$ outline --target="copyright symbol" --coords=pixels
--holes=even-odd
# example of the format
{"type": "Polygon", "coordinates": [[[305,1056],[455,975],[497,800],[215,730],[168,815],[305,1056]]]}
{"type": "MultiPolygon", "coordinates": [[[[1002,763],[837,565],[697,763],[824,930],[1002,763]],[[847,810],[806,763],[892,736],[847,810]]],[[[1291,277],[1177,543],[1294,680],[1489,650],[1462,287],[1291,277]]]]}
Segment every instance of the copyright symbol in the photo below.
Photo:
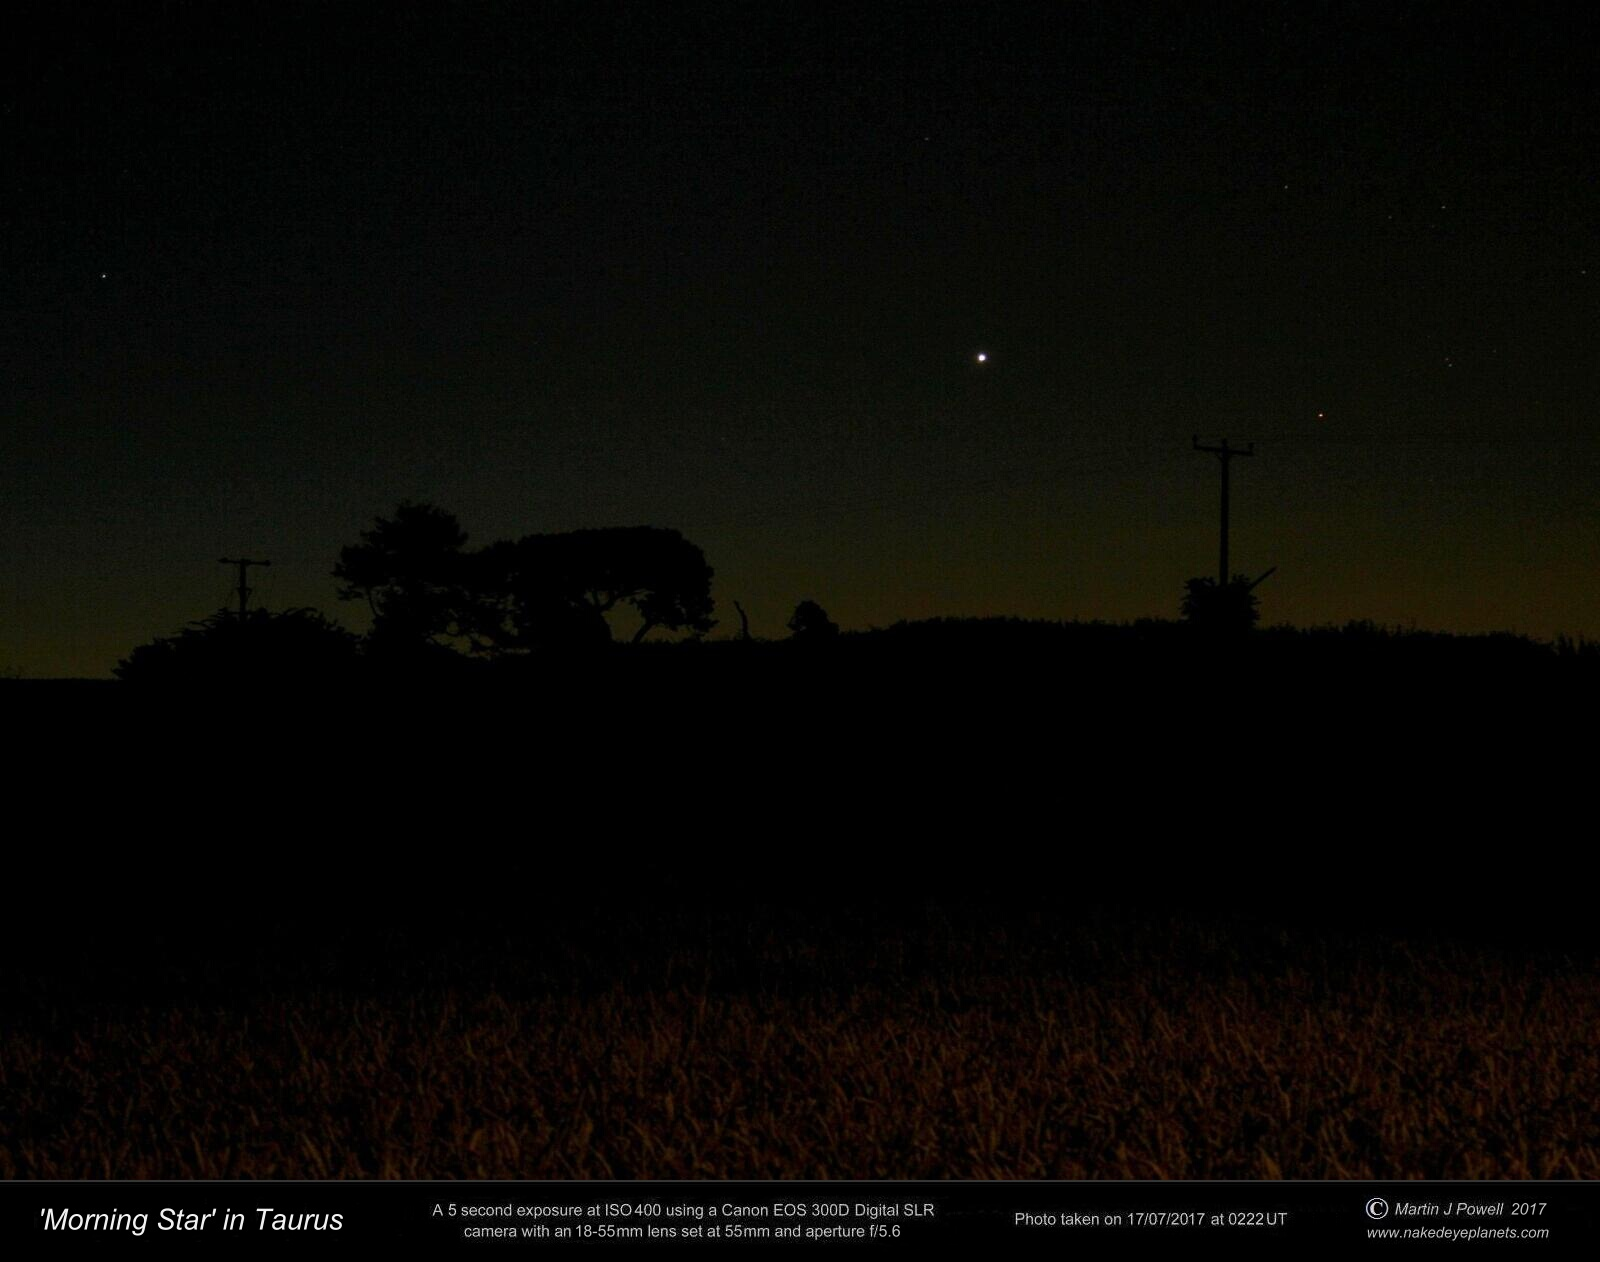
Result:
{"type": "Polygon", "coordinates": [[[1384,1198],[1374,1197],[1367,1202],[1365,1207],[1366,1215],[1375,1220],[1382,1219],[1389,1213],[1389,1206],[1384,1198]]]}

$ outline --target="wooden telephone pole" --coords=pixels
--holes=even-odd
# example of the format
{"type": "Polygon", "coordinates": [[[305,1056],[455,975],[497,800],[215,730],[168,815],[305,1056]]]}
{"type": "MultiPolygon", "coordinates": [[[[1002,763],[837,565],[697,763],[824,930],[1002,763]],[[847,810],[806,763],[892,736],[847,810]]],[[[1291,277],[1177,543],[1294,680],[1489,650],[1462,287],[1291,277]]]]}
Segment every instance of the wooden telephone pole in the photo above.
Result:
{"type": "Polygon", "coordinates": [[[1194,450],[1215,455],[1219,458],[1221,474],[1219,588],[1225,589],[1230,581],[1229,564],[1229,473],[1231,460],[1236,457],[1253,455],[1253,442],[1245,448],[1231,448],[1226,438],[1222,439],[1220,446],[1202,446],[1197,435],[1193,439],[1194,450]]]}

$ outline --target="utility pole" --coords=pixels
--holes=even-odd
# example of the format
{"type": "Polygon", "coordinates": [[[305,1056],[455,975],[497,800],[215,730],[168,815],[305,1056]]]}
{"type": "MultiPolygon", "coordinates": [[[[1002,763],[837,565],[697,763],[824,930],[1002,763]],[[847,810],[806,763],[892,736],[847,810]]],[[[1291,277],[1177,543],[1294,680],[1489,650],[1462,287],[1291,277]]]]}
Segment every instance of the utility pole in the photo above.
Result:
{"type": "Polygon", "coordinates": [[[1230,448],[1226,438],[1222,439],[1220,446],[1202,446],[1196,435],[1193,439],[1194,450],[1215,455],[1219,458],[1221,473],[1219,589],[1225,589],[1230,581],[1229,566],[1229,472],[1231,460],[1236,457],[1253,455],[1253,442],[1245,448],[1230,448]]]}
{"type": "Polygon", "coordinates": [[[237,559],[221,558],[218,563],[238,566],[238,581],[237,590],[239,605],[239,615],[242,620],[246,611],[248,599],[253,589],[247,586],[246,579],[247,569],[252,566],[271,566],[270,560],[256,560],[245,558],[237,559]]]}

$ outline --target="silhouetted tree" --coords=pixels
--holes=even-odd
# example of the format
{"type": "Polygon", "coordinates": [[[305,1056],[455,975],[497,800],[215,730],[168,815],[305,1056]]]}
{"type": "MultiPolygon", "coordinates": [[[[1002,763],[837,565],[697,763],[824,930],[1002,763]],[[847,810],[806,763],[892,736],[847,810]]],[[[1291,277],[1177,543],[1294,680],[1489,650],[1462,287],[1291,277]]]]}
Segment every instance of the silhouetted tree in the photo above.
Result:
{"type": "Polygon", "coordinates": [[[496,543],[480,552],[471,579],[487,617],[474,632],[494,647],[515,649],[610,642],[611,634],[606,615],[620,605],[631,605],[641,620],[633,641],[638,642],[656,628],[705,634],[715,625],[710,587],[713,574],[701,550],[675,530],[651,527],[584,529],[565,533],[527,536],[517,541],[496,543]]]}
{"type": "Polygon", "coordinates": [[[1256,584],[1243,575],[1235,575],[1226,586],[1221,586],[1212,578],[1192,578],[1186,582],[1186,593],[1181,606],[1182,617],[1196,627],[1219,632],[1238,632],[1250,630],[1259,619],[1259,601],[1253,590],[1256,584]]]}
{"type": "Polygon", "coordinates": [[[611,642],[608,614],[621,604],[633,607],[640,620],[635,643],[657,628],[703,634],[712,628],[711,571],[701,550],[675,530],[650,527],[608,528],[529,536],[468,552],[465,535],[454,516],[432,505],[402,504],[391,519],[380,518],[359,544],[344,548],[334,572],[343,599],[366,598],[373,613],[372,646],[425,646],[465,642],[473,651],[492,653],[611,642]]]}
{"type": "Polygon", "coordinates": [[[477,598],[475,621],[469,630],[473,646],[480,651],[518,651],[551,648],[577,648],[611,643],[611,632],[603,611],[584,599],[581,580],[570,572],[569,558],[561,556],[561,548],[549,546],[547,541],[560,536],[532,536],[516,541],[498,541],[473,556],[471,586],[477,598]]]}
{"type": "Polygon", "coordinates": [[[373,529],[361,533],[362,543],[344,547],[332,575],[341,582],[340,599],[365,599],[373,616],[371,642],[379,648],[423,647],[466,635],[476,618],[463,549],[468,537],[452,514],[429,504],[401,503],[392,518],[377,518],[373,529]]]}
{"type": "Polygon", "coordinates": [[[799,602],[787,626],[796,640],[811,641],[828,639],[839,635],[839,628],[817,602],[808,599],[799,602]]]}
{"type": "Polygon", "coordinates": [[[280,686],[322,684],[352,676],[359,665],[359,638],[309,607],[273,612],[257,608],[243,614],[225,609],[180,631],[176,636],[158,638],[133,650],[112,672],[123,681],[144,684],[266,683],[280,686]]]}

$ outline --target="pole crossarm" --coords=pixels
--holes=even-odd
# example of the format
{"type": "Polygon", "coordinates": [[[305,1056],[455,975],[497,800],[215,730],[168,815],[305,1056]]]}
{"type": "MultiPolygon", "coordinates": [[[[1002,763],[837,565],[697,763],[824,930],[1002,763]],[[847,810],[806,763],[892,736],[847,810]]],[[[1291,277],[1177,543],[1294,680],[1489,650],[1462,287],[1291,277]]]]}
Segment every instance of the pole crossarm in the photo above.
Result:
{"type": "Polygon", "coordinates": [[[1221,439],[1221,446],[1207,446],[1200,443],[1198,436],[1194,436],[1193,441],[1194,450],[1217,455],[1225,462],[1235,456],[1253,456],[1253,442],[1242,448],[1230,447],[1226,438],[1221,439]]]}
{"type": "Polygon", "coordinates": [[[239,614],[241,618],[245,615],[248,599],[254,590],[247,586],[246,576],[249,567],[254,566],[260,567],[272,565],[271,561],[246,558],[220,558],[219,563],[238,567],[237,593],[239,602],[239,614]]]}

